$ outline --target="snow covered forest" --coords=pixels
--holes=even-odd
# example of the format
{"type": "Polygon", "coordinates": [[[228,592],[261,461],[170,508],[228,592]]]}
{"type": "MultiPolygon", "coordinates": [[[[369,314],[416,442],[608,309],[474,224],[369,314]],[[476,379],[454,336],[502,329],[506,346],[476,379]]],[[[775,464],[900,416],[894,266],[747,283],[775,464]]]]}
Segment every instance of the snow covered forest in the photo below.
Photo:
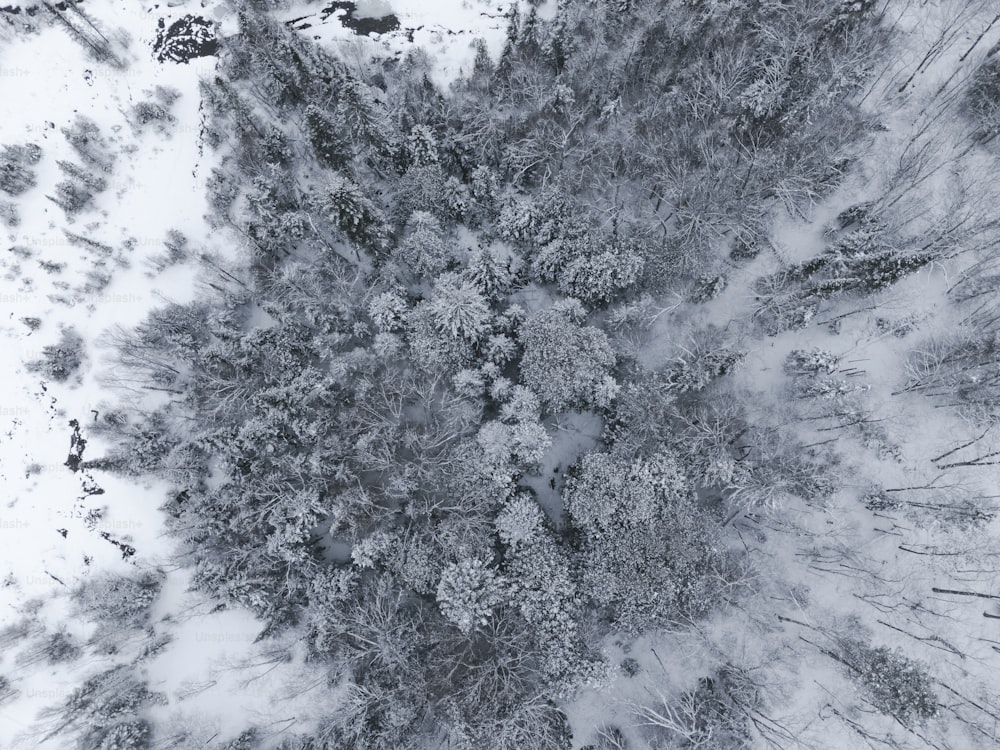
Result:
{"type": "Polygon", "coordinates": [[[71,0],[0,7],[0,452],[0,750],[974,750],[1000,747],[1000,6],[990,0],[71,0]]]}

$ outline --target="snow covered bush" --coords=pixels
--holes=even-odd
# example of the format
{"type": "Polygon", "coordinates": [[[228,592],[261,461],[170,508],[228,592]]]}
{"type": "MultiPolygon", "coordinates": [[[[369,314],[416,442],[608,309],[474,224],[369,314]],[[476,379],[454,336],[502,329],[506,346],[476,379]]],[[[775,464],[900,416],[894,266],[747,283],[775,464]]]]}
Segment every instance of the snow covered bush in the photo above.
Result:
{"type": "Polygon", "coordinates": [[[18,196],[37,184],[33,168],[41,160],[42,152],[41,148],[35,144],[5,145],[0,153],[0,190],[12,196],[18,196]]]}
{"type": "Polygon", "coordinates": [[[573,258],[558,274],[558,287],[563,294],[580,299],[593,304],[606,304],[636,284],[641,276],[645,262],[643,256],[630,247],[621,244],[599,252],[593,252],[573,258]]]}
{"type": "Polygon", "coordinates": [[[567,479],[563,500],[572,523],[583,535],[583,578],[588,593],[600,605],[607,608],[617,625],[633,633],[672,619],[701,615],[714,604],[721,560],[710,518],[698,508],[692,491],[674,456],[665,453],[626,462],[607,453],[591,453],[583,457],[567,479]]]}
{"type": "Polygon", "coordinates": [[[489,302],[496,304],[506,297],[513,289],[515,284],[515,257],[510,255],[505,256],[499,248],[480,248],[474,252],[464,273],[476,288],[489,302]]]}
{"type": "Polygon", "coordinates": [[[477,627],[485,625],[489,616],[493,610],[504,598],[504,585],[493,569],[479,558],[466,558],[446,566],[444,570],[436,592],[437,601],[443,615],[464,633],[468,634],[477,627]]]}
{"type": "Polygon", "coordinates": [[[84,354],[84,341],[81,335],[71,328],[63,328],[60,333],[59,341],[55,344],[43,347],[41,359],[32,361],[27,364],[29,370],[40,374],[57,382],[66,382],[82,365],[84,354]]]}
{"type": "Polygon", "coordinates": [[[428,303],[428,310],[438,332],[453,338],[473,342],[479,341],[487,330],[491,317],[491,312],[485,299],[473,285],[466,282],[457,274],[444,274],[437,279],[432,295],[428,303]]]}
{"type": "Polygon", "coordinates": [[[415,211],[409,218],[405,237],[393,253],[393,257],[401,267],[419,277],[432,278],[438,275],[457,259],[445,241],[441,223],[433,214],[425,211],[415,211]]]}
{"type": "Polygon", "coordinates": [[[79,612],[93,618],[106,621],[122,627],[141,627],[146,623],[150,608],[156,600],[162,584],[162,578],[155,573],[147,572],[135,577],[109,574],[87,580],[73,595],[79,612]]]}
{"type": "Polygon", "coordinates": [[[385,291],[372,298],[368,305],[368,313],[378,330],[384,332],[391,332],[400,330],[403,326],[405,314],[408,308],[407,302],[402,295],[394,291],[385,291]]]}
{"type": "Polygon", "coordinates": [[[738,367],[744,359],[745,354],[728,343],[722,330],[710,326],[691,335],[689,347],[681,347],[684,352],[663,370],[663,380],[673,390],[679,393],[702,390],[719,378],[730,373],[738,367]]]}
{"type": "Polygon", "coordinates": [[[555,413],[573,408],[608,407],[619,388],[610,373],[617,359],[605,333],[595,327],[580,325],[585,315],[582,304],[572,299],[560,302],[528,319],[521,327],[518,336],[524,350],[521,362],[521,373],[525,384],[539,396],[548,410],[555,413]]]}
{"type": "Polygon", "coordinates": [[[833,373],[837,368],[840,358],[831,352],[818,348],[810,350],[794,350],[787,356],[784,367],[786,373],[793,375],[812,375],[822,372],[829,374],[833,373]]]}
{"type": "Polygon", "coordinates": [[[68,142],[85,164],[100,171],[109,172],[115,160],[115,156],[110,150],[107,142],[101,134],[100,129],[96,122],[82,115],[77,115],[70,127],[62,128],[62,133],[68,142]]]}
{"type": "Polygon", "coordinates": [[[374,203],[355,182],[345,175],[335,173],[330,178],[325,190],[323,201],[323,207],[333,223],[346,235],[347,239],[366,249],[373,250],[381,248],[385,235],[384,219],[381,212],[374,203]]]}
{"type": "Polygon", "coordinates": [[[1000,57],[987,57],[974,73],[966,91],[963,103],[965,111],[974,123],[977,137],[981,140],[991,140],[1000,130],[1000,57]]]}
{"type": "Polygon", "coordinates": [[[477,438],[495,480],[502,483],[507,483],[524,470],[537,465],[551,445],[551,439],[540,421],[540,406],[537,396],[524,386],[512,386],[500,410],[499,419],[485,422],[480,429],[477,438]]]}
{"type": "Polygon", "coordinates": [[[843,639],[840,644],[840,657],[868,699],[880,712],[893,717],[908,727],[925,721],[938,715],[938,703],[932,687],[932,678],[924,665],[907,657],[898,649],[893,650],[887,647],[875,647],[855,639],[843,639]]]}
{"type": "Polygon", "coordinates": [[[345,168],[352,153],[352,146],[351,141],[345,131],[345,124],[336,117],[336,113],[327,112],[315,104],[311,104],[305,108],[305,126],[310,141],[321,164],[332,169],[336,170],[345,168]]]}

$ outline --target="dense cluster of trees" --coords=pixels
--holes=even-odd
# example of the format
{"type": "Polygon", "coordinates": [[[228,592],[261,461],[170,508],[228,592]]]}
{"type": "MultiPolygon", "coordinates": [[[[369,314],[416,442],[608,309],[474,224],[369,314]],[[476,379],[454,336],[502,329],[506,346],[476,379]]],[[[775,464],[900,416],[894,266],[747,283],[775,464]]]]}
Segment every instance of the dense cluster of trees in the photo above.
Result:
{"type": "MultiPolygon", "coordinates": [[[[794,211],[832,190],[850,167],[858,139],[876,125],[851,102],[867,83],[883,38],[875,2],[562,1],[553,20],[512,12],[505,50],[496,63],[480,48],[473,71],[446,96],[430,83],[428,61],[420,53],[364,68],[351,67],[275,21],[261,0],[240,4],[238,33],[223,41],[217,74],[202,84],[205,141],[220,157],[209,184],[210,221],[243,240],[245,264],[201,256],[216,296],[158,310],[136,328],[116,331],[115,386],[147,396],[138,408],[103,411],[101,428],[118,441],[115,451],[85,465],[168,478],[178,489],[164,507],[205,591],[260,614],[271,632],[297,628],[347,696],[314,735],[286,741],[284,748],[407,748],[432,740],[454,748],[569,748],[571,736],[554,699],[609,677],[599,644],[611,632],[637,633],[696,620],[737,595],[752,572],[748,560],[727,547],[720,532],[733,509],[772,504],[786,493],[815,498],[831,488],[807,452],[750,423],[740,406],[712,396],[714,384],[741,364],[740,346],[715,328],[659,371],[645,369],[619,345],[617,330],[642,327],[649,298],[675,282],[697,288],[691,299],[708,300],[726,285],[713,270],[724,253],[746,259],[760,250],[766,213],[777,203],[794,211]],[[594,412],[605,424],[598,449],[572,459],[558,509],[544,508],[525,482],[551,446],[553,425],[569,410],[594,412]]],[[[883,289],[930,258],[898,249],[875,225],[840,235],[826,254],[761,283],[794,302],[883,289]]],[[[688,746],[747,747],[762,700],[746,671],[730,665],[689,693],[687,719],[668,708],[646,717],[688,734],[688,746]]],[[[66,712],[91,717],[85,747],[145,747],[149,730],[136,713],[157,696],[106,672],[66,712]]],[[[891,653],[855,648],[844,658],[881,708],[901,718],[934,715],[920,678],[891,653]],[[910,693],[885,688],[884,673],[903,672],[910,693]]],[[[123,597],[145,603],[158,587],[156,578],[98,586],[80,600],[83,609],[123,597]]],[[[100,136],[81,121],[67,135],[87,165],[101,163],[100,136]]],[[[138,126],[170,123],[168,92],[133,112],[138,126]]],[[[828,367],[821,353],[797,352],[788,366],[806,376],[828,367]]],[[[30,178],[12,151],[3,175],[14,187],[30,178]]],[[[145,608],[129,604],[122,616],[141,623],[145,608]]],[[[73,370],[55,350],[46,366],[73,370]]],[[[172,254],[189,255],[182,238],[172,237],[172,254]]],[[[255,747],[250,730],[229,747],[255,747]]]]}

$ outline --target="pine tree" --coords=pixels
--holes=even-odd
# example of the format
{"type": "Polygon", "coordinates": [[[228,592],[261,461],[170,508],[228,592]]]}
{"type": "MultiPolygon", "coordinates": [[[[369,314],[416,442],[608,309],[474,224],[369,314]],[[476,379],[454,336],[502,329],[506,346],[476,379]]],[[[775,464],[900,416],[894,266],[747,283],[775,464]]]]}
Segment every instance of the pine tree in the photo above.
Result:
{"type": "Polygon", "coordinates": [[[429,302],[429,311],[439,332],[460,339],[472,342],[478,341],[485,332],[491,316],[487,301],[473,286],[454,274],[448,274],[439,278],[435,284],[434,291],[429,302]]]}
{"type": "Polygon", "coordinates": [[[338,173],[331,178],[325,192],[324,207],[333,222],[346,236],[349,240],[366,249],[377,250],[383,246],[385,235],[385,226],[382,214],[373,202],[368,198],[357,184],[347,177],[338,173]]]}
{"type": "Polygon", "coordinates": [[[345,135],[346,125],[315,105],[311,104],[305,109],[305,117],[306,127],[309,137],[320,163],[336,171],[345,168],[351,156],[351,146],[349,137],[345,135]]]}

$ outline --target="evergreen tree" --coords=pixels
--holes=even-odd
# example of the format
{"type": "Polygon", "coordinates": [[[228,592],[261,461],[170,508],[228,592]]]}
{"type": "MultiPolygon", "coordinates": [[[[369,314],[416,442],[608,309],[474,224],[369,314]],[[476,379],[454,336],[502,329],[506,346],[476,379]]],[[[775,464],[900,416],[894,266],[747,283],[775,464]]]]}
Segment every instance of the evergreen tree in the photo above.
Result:
{"type": "Polygon", "coordinates": [[[341,170],[345,168],[351,156],[351,146],[349,137],[345,135],[346,125],[334,119],[331,115],[315,105],[310,104],[305,111],[305,121],[310,140],[320,162],[324,165],[335,170],[341,170]]]}

